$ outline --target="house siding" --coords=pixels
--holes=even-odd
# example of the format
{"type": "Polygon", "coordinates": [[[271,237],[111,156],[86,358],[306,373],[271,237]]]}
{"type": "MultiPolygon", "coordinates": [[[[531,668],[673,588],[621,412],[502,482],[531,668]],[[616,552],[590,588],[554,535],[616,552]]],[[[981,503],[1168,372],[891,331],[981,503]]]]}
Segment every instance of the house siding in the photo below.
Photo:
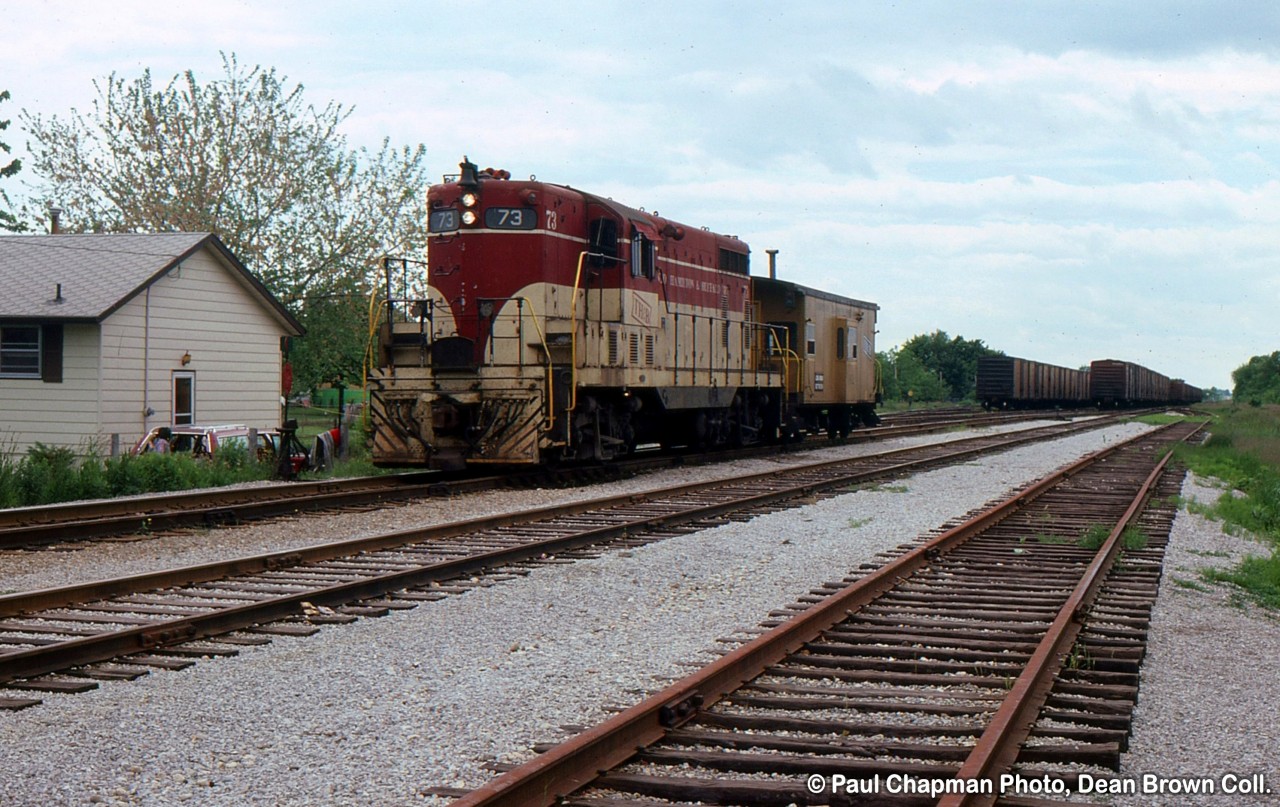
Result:
{"type": "Polygon", "coordinates": [[[199,423],[240,423],[263,427],[279,424],[281,373],[280,339],[287,331],[216,256],[206,248],[185,259],[179,269],[161,277],[103,321],[101,343],[103,434],[121,434],[121,445],[130,445],[153,427],[172,423],[172,373],[189,371],[195,375],[195,421],[199,423]],[[188,366],[180,362],[185,353],[192,357],[188,366]]]}
{"type": "Polygon", "coordinates": [[[36,443],[69,448],[80,454],[99,446],[100,414],[98,403],[98,326],[94,324],[67,324],[63,326],[62,382],[47,383],[39,379],[0,378],[0,453],[19,457],[36,443]]]}

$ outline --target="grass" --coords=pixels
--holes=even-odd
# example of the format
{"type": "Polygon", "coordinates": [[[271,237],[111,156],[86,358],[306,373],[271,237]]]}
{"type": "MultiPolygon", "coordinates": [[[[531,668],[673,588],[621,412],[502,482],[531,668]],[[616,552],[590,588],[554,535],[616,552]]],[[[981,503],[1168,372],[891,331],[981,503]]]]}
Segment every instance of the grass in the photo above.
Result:
{"type": "MultiPolygon", "coordinates": [[[[1100,549],[1110,535],[1111,529],[1104,525],[1096,524],[1089,527],[1077,542],[1083,548],[1094,550],[1100,549]]],[[[1147,546],[1149,538],[1141,529],[1134,526],[1129,526],[1121,533],[1120,544],[1124,549],[1133,550],[1143,549],[1147,546]]]]}
{"type": "Polygon", "coordinates": [[[1207,569],[1202,572],[1202,577],[1210,582],[1231,584],[1237,586],[1252,600],[1263,607],[1273,610],[1280,610],[1280,556],[1273,550],[1271,556],[1251,556],[1244,559],[1239,565],[1232,569],[1207,569]]]}
{"type": "Polygon", "coordinates": [[[1263,542],[1266,554],[1246,558],[1233,568],[1206,570],[1200,574],[1205,581],[1235,585],[1250,600],[1269,609],[1280,609],[1280,515],[1280,406],[1240,406],[1233,404],[1217,404],[1203,408],[1213,416],[1210,438],[1200,446],[1181,446],[1177,456],[1200,476],[1217,477],[1229,486],[1213,505],[1188,508],[1223,522],[1225,530],[1234,533],[1247,532],[1263,542]]]}

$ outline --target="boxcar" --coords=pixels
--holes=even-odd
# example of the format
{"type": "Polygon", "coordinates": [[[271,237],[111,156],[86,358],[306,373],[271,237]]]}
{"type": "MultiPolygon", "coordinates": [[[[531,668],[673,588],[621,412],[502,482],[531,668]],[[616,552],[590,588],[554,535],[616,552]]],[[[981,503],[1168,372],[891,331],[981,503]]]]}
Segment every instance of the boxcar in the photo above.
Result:
{"type": "Polygon", "coordinates": [[[1090,372],[1090,396],[1098,407],[1119,407],[1170,403],[1170,378],[1142,366],[1124,361],[1108,359],[1092,361],[1090,372]]]}
{"type": "Polygon", "coordinates": [[[986,409],[1054,407],[1087,405],[1090,401],[1089,372],[1057,366],[1010,356],[986,356],[978,359],[976,385],[978,399],[986,409]]]}

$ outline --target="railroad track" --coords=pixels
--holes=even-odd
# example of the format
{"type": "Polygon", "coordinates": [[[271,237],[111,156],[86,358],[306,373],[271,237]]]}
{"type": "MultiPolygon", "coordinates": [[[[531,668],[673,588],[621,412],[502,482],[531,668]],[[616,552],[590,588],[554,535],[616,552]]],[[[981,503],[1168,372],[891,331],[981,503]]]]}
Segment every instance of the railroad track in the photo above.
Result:
{"type": "Polygon", "coordinates": [[[39,700],[17,692],[72,692],[95,687],[97,680],[136,677],[153,668],[183,666],[193,657],[234,654],[238,645],[267,641],[261,634],[306,634],[323,623],[345,621],[440,598],[483,571],[527,572],[527,564],[554,562],[603,544],[646,542],[699,529],[717,521],[789,506],[790,501],[1038,441],[1098,427],[1100,419],[893,451],[847,460],[820,462],[772,472],[399,532],[80,585],[0,596],[0,686],[0,707],[23,708],[39,700]]]}
{"type": "Polygon", "coordinates": [[[1026,807],[1069,804],[1074,790],[1115,777],[1137,694],[1138,670],[1182,473],[1168,469],[1168,443],[1189,438],[1199,425],[1177,424],[1087,457],[857,578],[825,585],[784,614],[776,626],[685,679],[470,793],[435,787],[428,792],[457,798],[452,807],[532,807],[557,803],[574,807],[622,807],[679,803],[738,805],[838,804],[953,805],[999,803],[1026,807]],[[1098,533],[1101,546],[1084,546],[1081,537],[1098,533]]]}
{"type": "MultiPolygon", "coordinates": [[[[162,494],[143,497],[0,510],[0,548],[30,548],[131,534],[150,534],[185,527],[214,527],[267,518],[437,496],[445,496],[511,487],[562,486],[624,476],[696,461],[711,462],[771,454],[794,447],[763,446],[735,451],[698,455],[683,453],[642,456],[604,466],[551,468],[484,476],[422,472],[162,494]]],[[[954,429],[1050,417],[1045,413],[986,414],[978,412],[959,413],[948,410],[942,416],[887,416],[884,426],[856,431],[844,442],[860,442],[954,429]]],[[[831,443],[825,439],[810,441],[810,445],[831,443]]]]}

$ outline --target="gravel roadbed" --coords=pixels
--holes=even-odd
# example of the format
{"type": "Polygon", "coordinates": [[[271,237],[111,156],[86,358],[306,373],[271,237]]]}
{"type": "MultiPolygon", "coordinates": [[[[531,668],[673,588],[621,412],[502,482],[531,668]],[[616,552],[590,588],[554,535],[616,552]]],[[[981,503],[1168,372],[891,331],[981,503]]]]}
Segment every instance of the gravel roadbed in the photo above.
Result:
{"type": "MultiPolygon", "coordinates": [[[[474,787],[491,777],[486,763],[524,761],[533,743],[563,738],[562,725],[588,725],[688,671],[688,662],[709,660],[717,639],[757,624],[813,587],[1040,476],[1090,451],[1148,428],[1130,423],[1047,444],[1039,444],[786,511],[569,564],[542,566],[521,578],[376,619],[327,628],[310,638],[278,638],[266,647],[248,647],[236,658],[203,661],[183,672],[162,672],[76,696],[46,695],[43,706],[0,716],[2,804],[405,805],[439,801],[421,794],[429,786],[474,787]]],[[[97,548],[45,556],[64,563],[109,563],[97,548]]],[[[625,483],[659,485],[704,469],[688,469],[625,483]]],[[[459,508],[490,506],[466,498],[451,502],[448,517],[464,517],[459,508]]],[[[498,494],[507,510],[515,493],[498,494]]],[[[117,552],[144,544],[109,544],[117,552]]]]}
{"type": "MultiPolygon", "coordinates": [[[[1129,752],[1123,756],[1120,777],[1136,782],[1138,794],[1117,797],[1114,803],[1128,807],[1158,807],[1279,805],[1280,795],[1280,618],[1246,602],[1232,586],[1209,584],[1200,577],[1200,569],[1232,567],[1248,554],[1265,555],[1268,551],[1254,539],[1223,533],[1221,524],[1183,510],[1175,520],[1152,624],[1129,752]],[[1142,793],[1143,775],[1154,776],[1157,788],[1163,780],[1210,780],[1215,793],[1142,793]],[[1261,773],[1269,793],[1225,793],[1232,779],[1261,773]]],[[[1184,500],[1212,503],[1225,491],[1189,474],[1181,492],[1184,500]]],[[[1177,785],[1166,781],[1166,789],[1177,785]]]]}

